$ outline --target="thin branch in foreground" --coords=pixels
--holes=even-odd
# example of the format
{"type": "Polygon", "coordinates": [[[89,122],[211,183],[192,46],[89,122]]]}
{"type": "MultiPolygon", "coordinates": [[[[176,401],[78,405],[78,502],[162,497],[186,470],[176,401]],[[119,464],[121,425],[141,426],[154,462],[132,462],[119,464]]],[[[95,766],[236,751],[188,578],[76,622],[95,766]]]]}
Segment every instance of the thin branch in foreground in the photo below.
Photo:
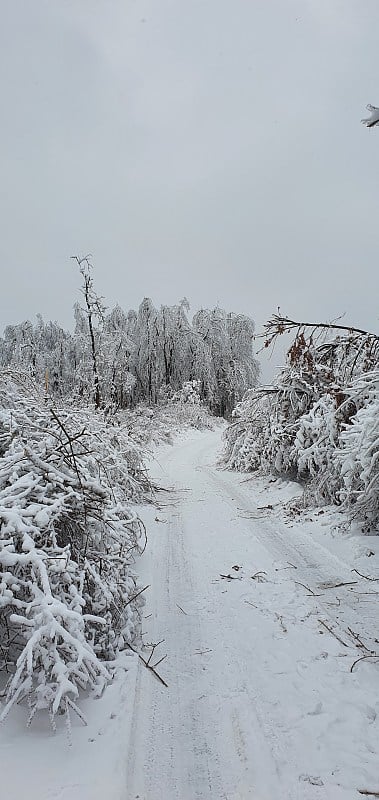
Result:
{"type": "Polygon", "coordinates": [[[150,585],[147,585],[129,599],[125,605],[126,606],[128,605],[135,600],[135,599],[149,588],[150,588],[150,585]]]}
{"type": "Polygon", "coordinates": [[[372,654],[372,652],[362,641],[359,635],[350,627],[346,628],[350,634],[357,644],[357,648],[358,647],[366,651],[367,654],[372,654]]]}
{"type": "Polygon", "coordinates": [[[358,793],[362,795],[374,797],[379,798],[379,791],[376,791],[372,790],[372,791],[364,789],[357,789],[358,793]]]}
{"type": "Polygon", "coordinates": [[[320,624],[327,629],[326,630],[340,642],[344,647],[348,647],[349,645],[340,638],[339,635],[334,632],[325,622],[320,619],[318,619],[319,624],[320,624]]]}
{"type": "Polygon", "coordinates": [[[378,660],[379,662],[379,653],[375,654],[367,654],[358,658],[352,665],[350,669],[351,674],[353,671],[355,666],[360,662],[364,660],[372,658],[378,660]]]}
{"type": "Polygon", "coordinates": [[[258,334],[255,338],[265,338],[269,335],[275,334],[280,335],[297,328],[306,329],[340,330],[350,334],[355,334],[372,337],[374,339],[379,339],[377,335],[365,330],[345,325],[340,325],[335,323],[311,322],[293,320],[288,317],[284,316],[280,313],[274,315],[264,324],[262,334],[258,334]]]}
{"type": "Polygon", "coordinates": [[[252,579],[257,581],[258,582],[266,582],[267,580],[267,573],[264,571],[258,571],[251,576],[252,579]]]}
{"type": "Polygon", "coordinates": [[[128,646],[139,658],[147,669],[154,674],[157,679],[168,689],[168,685],[165,681],[159,674],[156,670],[156,667],[163,659],[156,664],[151,666],[150,662],[151,658],[156,647],[164,641],[164,640],[152,646],[152,650],[150,654],[148,661],[136,650],[129,643],[128,646]]]}
{"type": "Polygon", "coordinates": [[[322,584],[320,584],[319,588],[326,590],[326,589],[339,588],[344,586],[357,585],[359,581],[351,581],[347,582],[340,581],[342,582],[333,583],[325,582],[322,584]]]}
{"type": "Polygon", "coordinates": [[[306,585],[298,581],[294,581],[295,585],[299,585],[306,589],[312,596],[317,597],[323,596],[318,594],[317,594],[311,589],[306,585]]]}
{"type": "Polygon", "coordinates": [[[366,580],[376,582],[374,581],[379,581],[379,577],[372,577],[364,575],[361,573],[356,569],[352,569],[352,572],[354,572],[366,580]]]}
{"type": "Polygon", "coordinates": [[[148,659],[147,664],[148,665],[150,665],[150,662],[153,655],[156,649],[159,645],[163,643],[164,640],[161,640],[155,644],[147,645],[151,647],[151,652],[148,659]]]}

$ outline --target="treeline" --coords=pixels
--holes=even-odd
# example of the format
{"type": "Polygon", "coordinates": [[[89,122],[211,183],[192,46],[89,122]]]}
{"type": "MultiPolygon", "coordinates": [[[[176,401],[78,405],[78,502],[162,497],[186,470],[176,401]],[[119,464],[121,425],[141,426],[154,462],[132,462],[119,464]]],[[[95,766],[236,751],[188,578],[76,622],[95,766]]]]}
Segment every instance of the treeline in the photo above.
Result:
{"type": "Polygon", "coordinates": [[[198,311],[190,322],[188,315],[189,308],[187,300],[173,306],[162,306],[157,310],[150,299],[145,298],[137,311],[124,311],[119,305],[107,312],[101,298],[95,293],[90,265],[87,259],[77,259],[82,276],[83,305],[74,305],[75,326],[73,333],[64,330],[55,322],[45,322],[39,314],[35,324],[29,321],[7,327],[0,341],[0,366],[25,371],[55,397],[71,396],[93,400],[96,406],[133,407],[139,402],[155,403],[181,388],[186,381],[199,381],[201,398],[215,414],[228,416],[245,391],[258,383],[259,365],[253,354],[254,323],[249,317],[230,313],[219,308],[198,311]]]}
{"type": "Polygon", "coordinates": [[[334,503],[346,510],[351,521],[355,520],[366,530],[373,530],[379,524],[379,337],[368,332],[339,325],[300,323],[276,314],[265,326],[265,344],[270,347],[282,333],[293,333],[294,339],[288,352],[286,365],[271,385],[249,391],[233,413],[234,420],[227,431],[227,461],[230,466],[243,471],[262,470],[301,481],[305,486],[304,500],[311,503],[334,503]]]}

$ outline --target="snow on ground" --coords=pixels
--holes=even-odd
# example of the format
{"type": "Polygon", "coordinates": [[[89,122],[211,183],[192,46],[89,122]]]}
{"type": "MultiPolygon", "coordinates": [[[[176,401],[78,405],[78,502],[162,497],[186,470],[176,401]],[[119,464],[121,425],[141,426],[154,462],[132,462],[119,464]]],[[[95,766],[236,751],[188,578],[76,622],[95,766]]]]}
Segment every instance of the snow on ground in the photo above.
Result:
{"type": "Polygon", "coordinates": [[[379,584],[360,576],[379,577],[379,544],[374,537],[330,534],[339,514],[318,511],[300,515],[288,513],[282,503],[300,492],[295,485],[217,470],[215,464],[221,449],[221,429],[203,432],[194,431],[159,449],[151,470],[157,482],[173,490],[159,494],[160,507],[144,509],[150,543],[138,566],[143,582],[150,584],[145,615],[145,644],[164,641],[155,651],[151,664],[168,654],[157,669],[169,686],[165,688],[133,655],[124,659],[130,666],[98,701],[86,701],[88,728],[73,720],[73,746],[68,749],[63,728],[51,737],[47,721],[38,720],[27,733],[21,727],[24,711],[11,717],[0,731],[1,756],[9,786],[2,781],[3,796],[11,800],[25,796],[30,800],[239,800],[359,800],[359,791],[379,791],[379,730],[378,665],[372,660],[361,661],[350,671],[355,659],[378,649],[377,605],[379,584]]]}

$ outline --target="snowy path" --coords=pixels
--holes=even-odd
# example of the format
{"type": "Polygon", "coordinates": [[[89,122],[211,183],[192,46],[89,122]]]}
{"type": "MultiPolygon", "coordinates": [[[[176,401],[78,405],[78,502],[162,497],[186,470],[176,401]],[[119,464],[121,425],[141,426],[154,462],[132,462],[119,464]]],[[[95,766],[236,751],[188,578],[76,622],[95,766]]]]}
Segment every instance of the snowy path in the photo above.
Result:
{"type": "Polygon", "coordinates": [[[302,800],[360,798],[357,789],[379,789],[377,672],[365,662],[351,675],[350,666],[361,653],[350,634],[341,633],[349,626],[362,635],[364,624],[373,637],[375,630],[374,602],[355,596],[356,584],[329,589],[328,584],[353,581],[351,567],[296,526],[290,526],[259,508],[272,502],[273,492],[258,481],[255,489],[243,482],[243,476],[217,471],[214,464],[221,447],[220,432],[195,433],[161,453],[154,470],[159,483],[176,487],[170,506],[161,509],[153,526],[150,522],[149,549],[144,557],[143,580],[153,585],[146,615],[146,642],[164,639],[155,660],[167,653],[169,657],[158,667],[169,686],[166,690],[142,665],[138,671],[128,760],[126,800],[248,800],[302,800]],[[319,619],[337,632],[344,644],[327,631],[319,619]],[[232,581],[220,575],[233,575],[232,581]]]}
{"type": "Polygon", "coordinates": [[[99,700],[82,700],[89,727],[73,718],[73,746],[68,748],[63,723],[54,738],[45,714],[36,718],[30,730],[25,732],[25,710],[19,706],[0,729],[0,761],[7,765],[0,794],[9,800],[131,800],[360,800],[359,789],[379,792],[379,722],[378,665],[363,660],[351,674],[350,666],[364,652],[352,632],[370,649],[378,651],[377,605],[379,584],[359,577],[351,568],[367,575],[379,575],[379,537],[331,537],[329,514],[290,518],[283,513],[282,502],[295,492],[293,485],[217,470],[215,465],[222,446],[220,429],[208,432],[191,432],[170,447],[162,447],[152,469],[159,484],[174,489],[161,495],[162,508],[143,508],[150,544],[137,566],[142,580],[152,588],[146,593],[145,643],[166,640],[156,651],[156,660],[168,653],[158,670],[169,685],[166,690],[133,655],[124,658],[127,666],[99,700]]]}

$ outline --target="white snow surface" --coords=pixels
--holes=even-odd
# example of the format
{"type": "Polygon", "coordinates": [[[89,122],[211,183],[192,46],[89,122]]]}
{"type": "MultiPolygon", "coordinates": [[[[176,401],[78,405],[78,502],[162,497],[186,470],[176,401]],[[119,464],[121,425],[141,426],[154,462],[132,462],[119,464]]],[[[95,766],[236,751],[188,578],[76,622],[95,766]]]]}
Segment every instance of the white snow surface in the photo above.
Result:
{"type": "Polygon", "coordinates": [[[215,465],[222,448],[220,427],[212,431],[191,431],[178,438],[173,447],[161,445],[150,468],[155,479],[171,491],[159,494],[160,506],[143,509],[148,531],[148,547],[138,564],[141,580],[148,585],[145,626],[145,643],[164,641],[155,651],[151,664],[168,654],[157,669],[168,685],[166,689],[135,655],[125,656],[115,681],[99,700],[86,700],[83,707],[90,724],[86,728],[72,718],[72,746],[68,747],[63,724],[53,736],[46,717],[36,718],[28,732],[23,727],[26,712],[18,708],[0,729],[0,757],[3,764],[1,797],[11,800],[204,800],[359,800],[362,791],[379,792],[379,666],[374,659],[362,660],[350,671],[355,660],[378,649],[378,582],[360,576],[379,578],[379,537],[360,536],[333,530],[339,513],[323,509],[297,515],[289,514],[285,502],[301,492],[294,484],[219,470],[215,465]]]}

